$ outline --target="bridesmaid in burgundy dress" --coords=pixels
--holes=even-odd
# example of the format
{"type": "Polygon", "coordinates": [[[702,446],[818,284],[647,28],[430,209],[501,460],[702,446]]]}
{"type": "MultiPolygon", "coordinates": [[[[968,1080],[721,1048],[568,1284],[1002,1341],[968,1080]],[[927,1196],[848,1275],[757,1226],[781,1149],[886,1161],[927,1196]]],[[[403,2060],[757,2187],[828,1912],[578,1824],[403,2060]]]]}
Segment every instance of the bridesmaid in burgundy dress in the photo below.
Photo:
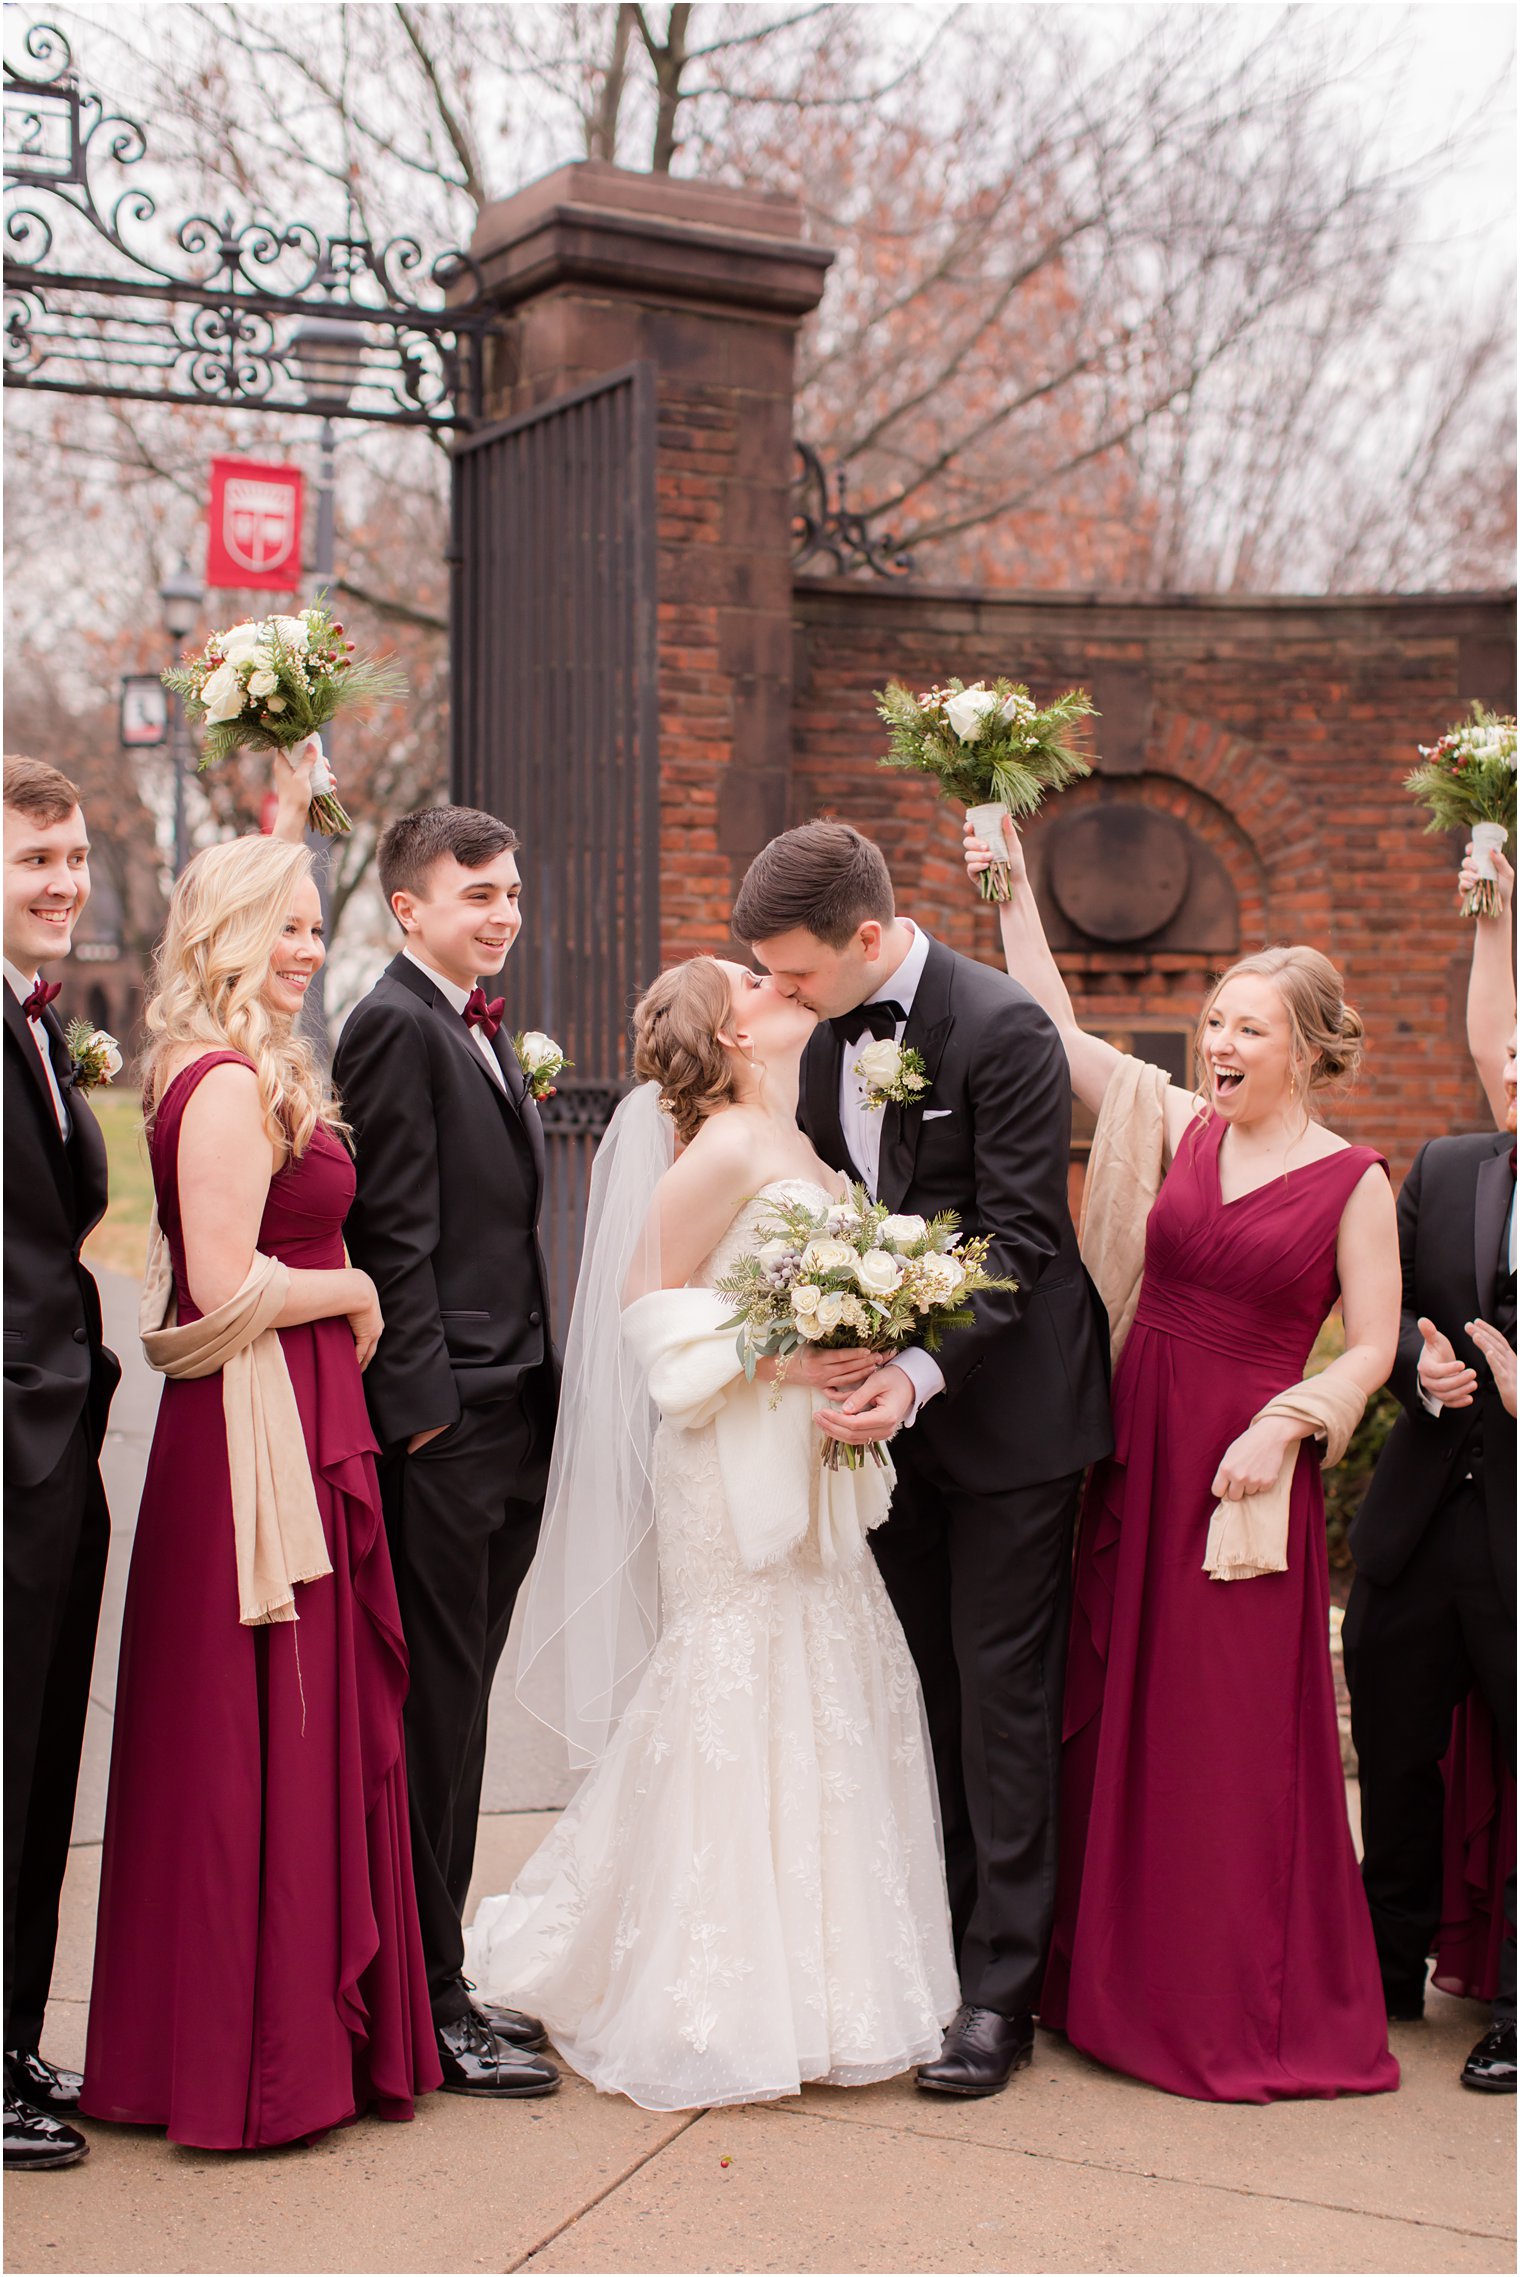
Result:
{"type": "MultiPolygon", "coordinates": [[[[1139,1303],[1112,1386],[1116,1453],[1093,1472],[1080,1527],[1063,1725],[1062,1822],[1056,1916],[1040,2019],[1101,2062],[1173,2092],[1209,2100],[1256,2102],[1395,2088],[1377,1960],[1348,1824],[1328,1642],[1328,1584],[1321,1479],[1315,1446],[1302,1444],[1292,1481],[1286,1571],[1221,1583],[1201,1570],[1213,1506],[1270,1487],[1307,1423],[1256,1416],[1268,1401],[1302,1380],[1316,1334],[1339,1296],[1347,1341],[1335,1368],[1367,1395],[1387,1377],[1396,1347],[1400,1283],[1393,1198],[1382,1157],[1330,1134],[1310,1113],[1310,1093],[1355,1071],[1362,1028],[1326,958],[1303,947],[1269,950],[1235,965],[1209,997],[1198,1032],[1199,1097],[1170,1090],[1165,1105],[1170,1166],[1148,1221],[1139,1303]]],[[[1008,968],[1061,1027],[1076,1093],[1096,1113],[1121,1055],[1081,1029],[1047,944],[1014,837],[1014,897],[1000,909],[1008,968]]]]}
{"type": "Polygon", "coordinates": [[[278,1331],[302,1424],[332,1574],[297,1586],[295,1622],[240,1626],[222,1375],[165,1382],[139,1516],[125,1607],[83,2100],[88,2117],[164,2126],[175,2141],[222,2151],[293,2142],[370,2110],[399,2120],[440,2080],[415,1911],[401,1722],[407,1672],[360,1373],[382,1329],[372,1283],[345,1264],[342,1231],[355,1173],[308,1049],[292,1032],[308,982],[323,960],[318,898],[303,847],[248,838],[202,852],[177,886],[149,1013],[152,1168],[183,1324],[225,1304],[247,1277],[256,1248],[292,1269],[278,1331]]]}

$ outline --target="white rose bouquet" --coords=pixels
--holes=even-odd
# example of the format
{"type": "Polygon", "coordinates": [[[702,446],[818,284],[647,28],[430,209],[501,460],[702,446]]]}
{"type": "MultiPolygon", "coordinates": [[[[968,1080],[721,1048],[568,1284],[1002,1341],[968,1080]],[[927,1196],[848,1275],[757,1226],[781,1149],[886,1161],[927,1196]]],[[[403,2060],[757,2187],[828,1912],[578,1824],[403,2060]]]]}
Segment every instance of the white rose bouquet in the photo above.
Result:
{"type": "MultiPolygon", "coordinates": [[[[750,1381],[760,1360],[772,1356],[780,1363],[804,1345],[822,1348],[865,1348],[885,1354],[911,1343],[934,1350],[947,1332],[972,1322],[970,1299],[979,1290],[1017,1286],[986,1272],[987,1236],[961,1240],[954,1212],[933,1218],[893,1213],[855,1185],[848,1201],[819,1209],[804,1203],[770,1203],[776,1234],[715,1283],[719,1294],[734,1300],[738,1350],[750,1381]]],[[[859,1468],[866,1459],[885,1460],[879,1447],[859,1448],[826,1438],[821,1457],[826,1468],[859,1468]]]]}
{"type": "Polygon", "coordinates": [[[1474,702],[1471,720],[1447,731],[1433,747],[1417,747],[1423,764],[1406,777],[1406,786],[1427,808],[1431,817],[1426,830],[1434,835],[1458,828],[1470,832],[1478,881],[1463,900],[1462,914],[1473,917],[1499,915],[1501,906],[1491,854],[1513,844],[1517,817],[1517,724],[1514,717],[1492,714],[1474,702]]]}
{"type": "Polygon", "coordinates": [[[1072,688],[1042,709],[1035,704],[1026,685],[1000,677],[989,686],[980,681],[967,685],[957,678],[915,697],[904,683],[895,680],[877,695],[877,710],[890,729],[889,750],[879,764],[928,774],[936,780],[943,795],[964,805],[976,834],[990,845],[995,859],[980,877],[983,899],[1007,901],[1012,887],[1007,865],[999,859],[1004,815],[1020,817],[1035,813],[1046,794],[1091,773],[1090,761],[1073,746],[1070,733],[1081,719],[1098,716],[1086,691],[1072,688]]]}
{"type": "MultiPolygon", "coordinates": [[[[407,692],[406,676],[390,658],[360,658],[319,595],[317,603],[299,613],[245,621],[211,636],[202,652],[161,675],[166,685],[182,697],[189,720],[204,727],[200,772],[244,747],[289,751],[319,732],[341,710],[400,700],[407,692]]],[[[336,795],[330,768],[319,750],[313,777],[309,827],[330,837],[348,832],[352,826],[336,795]]]]}
{"type": "Polygon", "coordinates": [[[568,1061],[558,1043],[542,1031],[521,1031],[513,1037],[513,1049],[531,1096],[538,1103],[552,1095],[560,1075],[574,1063],[568,1061]]]}

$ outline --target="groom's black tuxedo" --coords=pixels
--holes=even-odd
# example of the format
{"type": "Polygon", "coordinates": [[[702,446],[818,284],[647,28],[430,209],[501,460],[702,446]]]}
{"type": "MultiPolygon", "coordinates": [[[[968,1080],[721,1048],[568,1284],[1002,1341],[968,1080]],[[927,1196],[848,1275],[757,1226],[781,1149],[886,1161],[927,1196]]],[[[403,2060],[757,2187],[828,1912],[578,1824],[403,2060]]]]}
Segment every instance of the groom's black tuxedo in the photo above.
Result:
{"type": "MultiPolygon", "coordinates": [[[[1465,1331],[1466,1321],[1481,1317],[1516,1342],[1516,1283],[1508,1261],[1509,1223],[1515,1188],[1509,1134],[1442,1137],[1423,1147],[1401,1189],[1398,1216],[1404,1287],[1399,1347],[1391,1382],[1403,1405],[1349,1534],[1357,1572],[1342,1635],[1361,1779],[1363,1875],[1385,1980],[1395,2000],[1417,2002],[1441,1909],[1444,1793],[1440,1769],[1455,1707],[1476,1686],[1490,1708],[1512,1772],[1516,1746],[1516,1423],[1503,1407],[1488,1365],[1465,1331]],[[1422,1315],[1432,1320],[1479,1379],[1472,1406],[1428,1413],[1418,1383],[1422,1315]]],[[[1515,2014],[1514,1877],[1505,1896],[1511,1935],[1503,1950],[1496,2018],[1512,2022],[1515,2014]]]]}
{"type": "MultiPolygon", "coordinates": [[[[892,1444],[899,1477],[890,1518],[871,1540],[918,1665],[934,1744],[963,1996],[1011,2016],[1036,2006],[1054,1894],[1056,1774],[1072,1530],[1082,1470],[1110,1450],[1106,1320],[1079,1256],[1066,1198],[1070,1126],[1070,1071],[1055,1027],[1018,983],[931,940],[901,1041],[921,1054],[931,1087],[912,1108],[885,1107],[877,1192],[893,1209],[927,1215],[954,1209],[966,1233],[990,1235],[989,1268],[1019,1287],[977,1297],[975,1325],[952,1334],[937,1355],[946,1386],[892,1444]]],[[[801,1121],[819,1154],[854,1177],[838,1112],[843,1045],[825,1022],[809,1044],[802,1067],[801,1121]]]]}
{"type": "Polygon", "coordinates": [[[406,1716],[414,1866],[434,2017],[441,2023],[463,2013],[461,1913],[473,1865],[491,1683],[540,1525],[559,1373],[549,1333],[544,1265],[537,1232],[545,1150],[538,1114],[504,1032],[491,1045],[506,1086],[495,1083],[473,1033],[426,972],[399,955],[348,1017],[335,1058],[335,1079],[354,1141],[358,1189],[346,1230],[351,1257],[376,1281],[385,1328],[364,1380],[381,1456],[381,1489],[412,1673],[406,1716]],[[409,1455],[410,1436],[442,1425],[441,1434],[409,1455]]]}
{"type": "Polygon", "coordinates": [[[69,1061],[62,1029],[49,1009],[41,1022],[54,1072],[69,1108],[70,1134],[65,1143],[39,1054],[12,988],[0,979],[4,1013],[5,1873],[5,2048],[36,2047],[41,2032],[56,1942],[59,1894],[66,1864],[110,1526],[96,1461],[120,1368],[103,1342],[98,1291],[80,1256],[81,1245],[107,1206],[105,1141],[84,1096],[68,1088],[69,1061]]]}

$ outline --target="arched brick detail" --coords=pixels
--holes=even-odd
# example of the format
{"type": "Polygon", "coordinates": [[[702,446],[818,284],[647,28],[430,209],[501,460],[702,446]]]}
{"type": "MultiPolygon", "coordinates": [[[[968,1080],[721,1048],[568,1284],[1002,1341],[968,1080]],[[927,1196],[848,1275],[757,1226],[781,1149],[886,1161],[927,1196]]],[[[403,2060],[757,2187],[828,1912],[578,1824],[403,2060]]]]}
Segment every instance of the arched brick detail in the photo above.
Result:
{"type": "Polygon", "coordinates": [[[1286,771],[1243,740],[1204,718],[1176,712],[1158,713],[1146,755],[1147,773],[1171,778],[1204,795],[1231,818],[1261,864],[1267,880],[1267,903],[1255,938],[1242,910],[1242,939],[1248,948],[1276,939],[1309,941],[1333,954],[1334,907],[1331,872],[1323,840],[1323,826],[1286,771]]]}

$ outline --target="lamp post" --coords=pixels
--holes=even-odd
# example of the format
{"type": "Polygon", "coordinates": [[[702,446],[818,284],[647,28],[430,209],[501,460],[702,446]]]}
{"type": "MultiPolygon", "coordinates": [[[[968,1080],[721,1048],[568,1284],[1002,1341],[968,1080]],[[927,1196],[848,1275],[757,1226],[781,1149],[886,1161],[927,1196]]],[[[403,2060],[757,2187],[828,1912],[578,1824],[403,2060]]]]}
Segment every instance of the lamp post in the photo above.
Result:
{"type": "MultiPolygon", "coordinates": [[[[183,554],[177,569],[159,587],[164,626],[174,650],[175,661],[199,617],[205,598],[205,588],[183,554]]],[[[189,743],[183,700],[176,691],[170,693],[170,751],[173,774],[173,869],[177,881],[188,858],[185,806],[185,777],[189,743]]]]}
{"type": "MultiPolygon", "coordinates": [[[[313,593],[330,588],[335,572],[335,418],[342,416],[363,376],[364,350],[362,326],[314,313],[304,317],[288,342],[287,357],[307,404],[321,412],[313,573],[313,593]]],[[[331,1059],[325,1011],[325,967],[315,975],[307,991],[303,1025],[322,1063],[331,1059]]],[[[321,835],[307,831],[307,842],[313,852],[325,934],[329,929],[330,899],[329,875],[330,845],[321,835]]]]}

